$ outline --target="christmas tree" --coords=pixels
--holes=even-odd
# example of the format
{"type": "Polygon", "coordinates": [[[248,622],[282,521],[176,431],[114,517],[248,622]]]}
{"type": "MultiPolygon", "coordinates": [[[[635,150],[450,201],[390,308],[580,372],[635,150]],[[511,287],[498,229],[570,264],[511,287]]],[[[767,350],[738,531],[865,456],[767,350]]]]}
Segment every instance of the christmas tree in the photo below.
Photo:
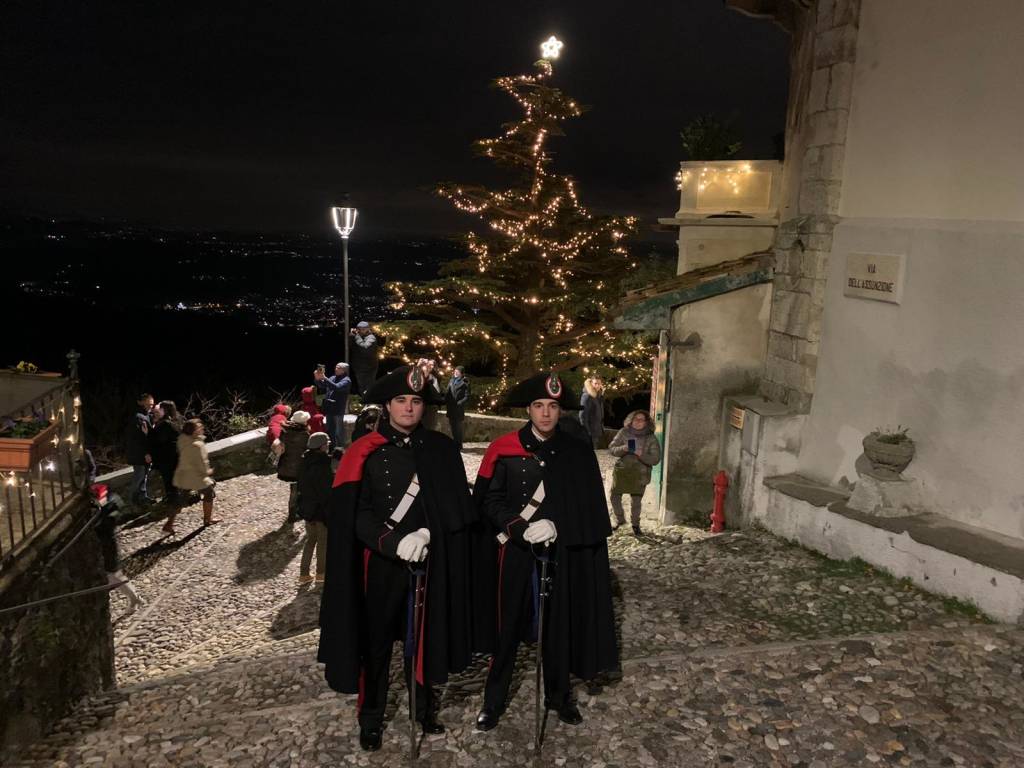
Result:
{"type": "Polygon", "coordinates": [[[495,363],[501,377],[495,396],[511,377],[519,379],[540,370],[573,371],[604,376],[617,391],[632,390],[649,378],[651,346],[646,336],[608,328],[608,314],[622,296],[621,282],[636,265],[625,248],[625,238],[636,230],[635,218],[592,215],[581,203],[572,177],[553,172],[548,142],[563,135],[562,123],[583,113],[583,107],[549,83],[553,71],[550,59],[537,61],[535,74],[499,78],[494,85],[513,98],[523,113],[519,120],[504,125],[503,135],[474,142],[475,152],[492,160],[509,174],[511,186],[502,190],[467,184],[442,183],[437,193],[477,220],[481,226],[465,235],[466,257],[444,264],[437,280],[421,283],[390,283],[395,306],[417,319],[398,322],[389,327],[389,352],[409,359],[425,355],[435,357],[444,369],[458,362],[486,361],[495,363]]]}

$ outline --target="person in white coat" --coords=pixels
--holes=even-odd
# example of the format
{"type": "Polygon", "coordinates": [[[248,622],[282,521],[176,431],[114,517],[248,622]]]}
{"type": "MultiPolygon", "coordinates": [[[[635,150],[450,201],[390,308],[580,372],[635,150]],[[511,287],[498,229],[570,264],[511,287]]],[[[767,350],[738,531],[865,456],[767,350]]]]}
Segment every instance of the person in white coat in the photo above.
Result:
{"type": "Polygon", "coordinates": [[[183,424],[181,434],[178,439],[179,461],[173,477],[173,483],[175,487],[190,493],[197,493],[202,500],[203,512],[203,525],[208,526],[221,521],[213,518],[213,508],[215,495],[213,473],[209,460],[205,442],[204,425],[200,419],[190,419],[183,424]]]}

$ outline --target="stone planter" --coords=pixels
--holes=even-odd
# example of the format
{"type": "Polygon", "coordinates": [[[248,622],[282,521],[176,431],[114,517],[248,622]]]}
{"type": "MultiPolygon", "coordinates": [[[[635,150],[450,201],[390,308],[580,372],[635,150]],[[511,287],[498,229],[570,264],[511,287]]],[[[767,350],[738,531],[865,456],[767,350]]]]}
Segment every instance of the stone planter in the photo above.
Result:
{"type": "Polygon", "coordinates": [[[913,441],[908,439],[898,443],[881,442],[875,432],[864,437],[862,443],[865,455],[876,470],[886,470],[898,474],[902,472],[913,460],[915,453],[915,445],[913,441]]]}
{"type": "Polygon", "coordinates": [[[32,438],[0,438],[0,470],[15,471],[26,471],[54,451],[53,438],[57,433],[59,424],[55,422],[32,438]]]}

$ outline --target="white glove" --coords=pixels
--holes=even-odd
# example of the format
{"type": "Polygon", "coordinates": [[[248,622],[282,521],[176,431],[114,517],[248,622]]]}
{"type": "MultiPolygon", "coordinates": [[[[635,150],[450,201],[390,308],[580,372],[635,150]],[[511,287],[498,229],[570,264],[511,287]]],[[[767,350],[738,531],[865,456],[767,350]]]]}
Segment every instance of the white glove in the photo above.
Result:
{"type": "Polygon", "coordinates": [[[557,531],[553,522],[547,519],[543,519],[530,523],[523,535],[524,540],[532,544],[545,543],[554,541],[557,536],[557,531]]]}
{"type": "Polygon", "coordinates": [[[400,541],[397,547],[397,554],[399,558],[409,562],[420,562],[426,559],[427,555],[427,547],[430,541],[430,535],[429,530],[425,528],[421,528],[414,532],[406,535],[400,541]]]}

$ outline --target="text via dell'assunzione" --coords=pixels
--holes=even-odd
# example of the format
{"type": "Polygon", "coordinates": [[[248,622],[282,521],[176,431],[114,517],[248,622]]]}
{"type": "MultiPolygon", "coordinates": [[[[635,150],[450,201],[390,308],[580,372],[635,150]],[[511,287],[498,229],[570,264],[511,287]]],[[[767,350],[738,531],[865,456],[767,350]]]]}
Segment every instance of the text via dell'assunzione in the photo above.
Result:
{"type": "Polygon", "coordinates": [[[847,265],[846,282],[843,288],[844,294],[849,297],[875,300],[899,304],[901,299],[905,260],[905,254],[871,254],[854,252],[847,255],[847,265]]]}

